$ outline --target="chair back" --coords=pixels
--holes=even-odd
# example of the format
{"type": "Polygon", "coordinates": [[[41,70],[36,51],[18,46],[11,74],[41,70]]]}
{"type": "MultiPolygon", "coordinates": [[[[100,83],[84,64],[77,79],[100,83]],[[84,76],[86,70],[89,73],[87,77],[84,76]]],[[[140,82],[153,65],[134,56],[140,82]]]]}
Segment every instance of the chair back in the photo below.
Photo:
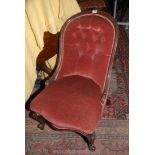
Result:
{"type": "Polygon", "coordinates": [[[117,44],[118,36],[118,29],[116,24],[112,17],[105,13],[105,15],[96,14],[90,13],[81,13],[72,17],[66,22],[62,28],[61,32],[60,41],[60,45],[59,50],[60,50],[58,64],[56,72],[55,79],[59,79],[66,76],[77,75],[83,76],[92,79],[103,91],[106,81],[106,79],[109,75],[109,71],[111,68],[113,59],[117,44]]]}

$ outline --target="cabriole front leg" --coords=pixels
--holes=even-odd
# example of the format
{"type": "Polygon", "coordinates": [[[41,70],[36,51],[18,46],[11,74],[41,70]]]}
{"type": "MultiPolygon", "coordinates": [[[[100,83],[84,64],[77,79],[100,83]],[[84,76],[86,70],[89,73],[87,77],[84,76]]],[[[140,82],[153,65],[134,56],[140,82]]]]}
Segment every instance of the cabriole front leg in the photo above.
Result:
{"type": "Polygon", "coordinates": [[[36,126],[40,129],[43,130],[45,126],[45,120],[42,116],[35,112],[31,111],[29,115],[30,117],[39,122],[40,123],[36,126]]]}
{"type": "Polygon", "coordinates": [[[85,135],[88,145],[89,150],[93,152],[93,150],[94,152],[96,148],[94,144],[94,143],[96,136],[94,131],[92,134],[87,134],[85,135]]]}

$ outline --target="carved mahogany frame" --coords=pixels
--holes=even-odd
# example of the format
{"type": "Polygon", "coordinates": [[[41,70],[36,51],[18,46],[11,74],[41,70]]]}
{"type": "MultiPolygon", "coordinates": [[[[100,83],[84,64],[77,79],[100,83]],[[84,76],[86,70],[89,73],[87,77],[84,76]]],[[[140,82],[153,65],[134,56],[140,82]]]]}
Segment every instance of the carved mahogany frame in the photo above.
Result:
{"type": "Polygon", "coordinates": [[[45,126],[46,123],[50,128],[51,128],[55,130],[64,131],[70,131],[74,132],[78,134],[82,137],[83,137],[86,142],[87,142],[89,150],[91,151],[95,151],[95,147],[94,143],[95,139],[96,135],[95,137],[95,132],[91,133],[93,134],[88,134],[80,131],[78,130],[71,129],[65,128],[60,128],[55,125],[52,123],[48,121],[43,117],[39,114],[35,112],[30,110],[29,116],[35,120],[39,122],[37,126],[39,129],[43,130],[45,126]]]}
{"type": "MultiPolygon", "coordinates": [[[[95,130],[94,132],[90,134],[83,132],[82,132],[78,130],[66,128],[60,128],[52,123],[46,120],[44,117],[37,113],[31,110],[29,116],[35,120],[39,122],[38,127],[39,128],[42,130],[44,129],[45,124],[46,124],[52,128],[52,129],[64,131],[70,131],[75,132],[82,136],[87,143],[90,151],[95,151],[95,147],[94,143],[95,139],[95,130]]],[[[102,16],[103,15],[110,20],[114,26],[115,30],[115,36],[114,43],[111,56],[108,70],[106,78],[106,82],[104,87],[103,94],[101,98],[101,102],[104,104],[106,104],[108,92],[110,79],[111,72],[113,61],[117,46],[118,38],[118,27],[114,20],[110,15],[106,13],[102,13],[102,15],[97,14],[99,16],[103,18],[102,16]]],[[[61,66],[62,54],[60,54],[58,58],[58,66],[56,66],[56,69],[54,73],[50,79],[45,83],[48,84],[52,81],[57,79],[56,78],[59,72],[59,70],[61,66]]],[[[60,47],[59,50],[60,50],[59,53],[61,52],[62,48],[61,42],[62,40],[62,34],[64,31],[65,26],[74,18],[80,15],[81,14],[92,14],[90,13],[78,13],[67,20],[67,21],[63,26],[60,34],[59,47],[60,47]]]]}

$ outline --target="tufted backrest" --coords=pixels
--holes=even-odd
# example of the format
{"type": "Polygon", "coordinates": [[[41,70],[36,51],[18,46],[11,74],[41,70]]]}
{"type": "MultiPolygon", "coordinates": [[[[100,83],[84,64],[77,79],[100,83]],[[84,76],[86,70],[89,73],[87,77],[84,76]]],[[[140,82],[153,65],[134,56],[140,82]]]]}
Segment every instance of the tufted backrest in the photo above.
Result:
{"type": "Polygon", "coordinates": [[[101,90],[104,87],[111,57],[115,41],[116,34],[116,30],[114,25],[112,21],[107,17],[102,15],[89,13],[85,13],[87,14],[81,14],[74,17],[68,20],[62,29],[61,33],[60,46],[60,53],[58,71],[57,69],[58,75],[57,73],[56,79],[62,78],[66,76],[77,75],[83,76],[91,79],[100,86],[101,90]]]}

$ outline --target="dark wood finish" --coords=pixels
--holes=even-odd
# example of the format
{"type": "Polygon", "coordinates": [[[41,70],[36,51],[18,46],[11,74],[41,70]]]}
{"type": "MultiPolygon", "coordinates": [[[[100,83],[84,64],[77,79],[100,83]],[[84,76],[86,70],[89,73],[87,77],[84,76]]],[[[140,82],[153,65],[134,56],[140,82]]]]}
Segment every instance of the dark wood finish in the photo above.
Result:
{"type": "Polygon", "coordinates": [[[36,64],[36,70],[39,71],[43,71],[49,75],[52,73],[52,69],[51,69],[48,67],[47,66],[45,62],[44,63],[38,64],[36,64]]]}
{"type": "Polygon", "coordinates": [[[123,21],[123,19],[127,10],[129,7],[129,0],[122,0],[119,2],[118,0],[118,10],[120,10],[120,14],[117,15],[117,20],[119,21],[123,21]]]}
{"type": "Polygon", "coordinates": [[[31,111],[29,115],[30,117],[39,122],[38,127],[39,128],[42,130],[44,129],[45,123],[46,121],[42,116],[35,112],[31,111]]]}
{"type": "MultiPolygon", "coordinates": [[[[94,143],[95,139],[95,132],[91,133],[93,134],[88,134],[80,131],[78,130],[74,130],[66,128],[67,129],[61,129],[56,126],[52,123],[43,118],[43,117],[35,112],[34,112],[30,110],[30,117],[38,121],[39,122],[38,127],[41,129],[43,129],[45,125],[45,123],[52,128],[56,130],[72,131],[77,133],[81,135],[86,141],[88,145],[88,147],[90,151],[95,151],[95,147],[94,143]]],[[[108,14],[104,12],[101,14],[109,18],[114,25],[116,29],[116,36],[114,42],[115,43],[112,50],[113,50],[111,58],[110,63],[108,70],[108,74],[107,75],[105,88],[103,92],[103,94],[101,100],[104,103],[107,98],[108,89],[110,80],[110,75],[112,67],[114,56],[116,50],[118,39],[118,27],[115,22],[113,18],[108,14]]],[[[61,57],[61,53],[58,58],[58,66],[57,66],[55,71],[51,78],[48,80],[51,81],[56,79],[56,76],[59,72],[60,64],[61,66],[60,62],[62,58],[61,57]]],[[[68,19],[68,21],[64,24],[62,28],[61,32],[62,34],[66,25],[73,18],[79,15],[84,13],[80,13],[76,15],[75,15],[68,19]]],[[[62,35],[60,33],[60,41],[59,39],[60,43],[62,39],[62,35]]],[[[60,51],[58,52],[61,52],[62,46],[61,48],[61,43],[60,46],[60,51]]],[[[97,14],[100,16],[102,16],[101,15],[97,14]]],[[[48,82],[48,83],[49,84],[51,82],[48,82]]]]}
{"type": "Polygon", "coordinates": [[[44,36],[43,41],[44,39],[44,45],[43,49],[39,54],[36,61],[36,66],[37,70],[41,70],[47,73],[48,75],[51,74],[52,70],[46,66],[48,65],[45,64],[45,60],[46,61],[51,58],[56,54],[58,53],[59,41],[59,32],[55,34],[51,34],[50,32],[44,32],[44,36]]]}
{"type": "Polygon", "coordinates": [[[86,137],[89,150],[93,152],[97,149],[96,148],[94,144],[94,143],[96,136],[94,131],[92,134],[86,134],[85,137],[86,137]]]}
{"type": "Polygon", "coordinates": [[[36,61],[37,64],[41,64],[45,62],[47,60],[54,56],[54,55],[58,53],[58,49],[59,37],[59,33],[55,34],[51,34],[50,32],[44,32],[44,36],[43,41],[44,39],[44,45],[43,49],[39,54],[36,61]]]}
{"type": "Polygon", "coordinates": [[[46,123],[51,129],[62,131],[72,131],[78,134],[83,138],[84,138],[84,139],[87,143],[89,150],[93,152],[96,149],[94,143],[96,136],[94,131],[92,134],[89,134],[75,130],[67,129],[60,129],[58,128],[53,124],[42,117],[42,116],[35,112],[31,111],[30,110],[29,116],[33,119],[39,122],[40,123],[36,126],[40,129],[43,130],[45,126],[46,123]]]}
{"type": "Polygon", "coordinates": [[[104,100],[107,99],[108,92],[109,88],[110,79],[112,67],[114,59],[115,54],[117,47],[118,42],[119,30],[118,26],[115,20],[113,19],[115,18],[113,18],[108,14],[104,12],[102,12],[101,15],[105,15],[105,16],[109,17],[109,19],[113,22],[115,29],[116,27],[116,31],[115,34],[116,32],[116,37],[115,37],[113,49],[112,48],[112,53],[109,66],[108,71],[107,77],[106,80],[105,86],[102,97],[101,102],[102,100],[104,104],[104,100]]]}
{"type": "Polygon", "coordinates": [[[104,0],[79,0],[77,1],[82,11],[90,10],[94,10],[95,9],[99,11],[100,10],[106,10],[107,8],[106,4],[104,0]]]}

